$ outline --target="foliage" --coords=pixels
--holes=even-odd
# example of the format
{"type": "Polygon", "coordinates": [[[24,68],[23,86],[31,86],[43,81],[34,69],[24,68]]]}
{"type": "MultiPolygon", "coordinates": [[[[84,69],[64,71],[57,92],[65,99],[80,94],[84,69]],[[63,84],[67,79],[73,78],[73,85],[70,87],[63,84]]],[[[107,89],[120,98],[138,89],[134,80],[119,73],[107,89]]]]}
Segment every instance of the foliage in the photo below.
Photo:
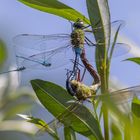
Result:
{"type": "Polygon", "coordinates": [[[81,19],[84,19],[84,22],[88,24],[89,24],[89,20],[83,15],[79,12],[72,8],[56,0],[17,0],[25,4],[26,5],[39,10],[45,12],[59,16],[68,20],[73,21],[75,22],[77,19],[77,17],[81,19]]]}
{"type": "Polygon", "coordinates": [[[130,61],[135,63],[139,65],[140,65],[140,57],[133,57],[135,58],[130,58],[123,60],[126,61],[130,61]]]}
{"type": "Polygon", "coordinates": [[[6,46],[2,39],[0,39],[0,66],[1,68],[6,58],[7,54],[6,50],[6,46]]]}
{"type": "MultiPolygon", "coordinates": [[[[6,78],[5,76],[1,75],[0,80],[1,83],[0,88],[0,131],[19,131],[25,133],[32,134],[34,126],[31,126],[30,123],[27,123],[20,120],[20,121],[15,119],[17,118],[16,114],[18,113],[22,113],[30,109],[34,102],[35,102],[33,96],[29,94],[29,92],[22,90],[15,90],[14,87],[11,87],[11,83],[14,83],[14,79],[6,78]],[[31,127],[30,131],[22,127],[22,125],[26,125],[31,127]]],[[[1,39],[0,44],[0,68],[4,64],[6,57],[6,48],[5,44],[1,39]]]]}
{"type": "MultiPolygon", "coordinates": [[[[111,100],[108,97],[99,99],[103,102],[102,107],[98,106],[99,104],[94,103],[94,108],[92,111],[87,108],[83,105],[76,102],[69,102],[75,100],[75,99],[68,94],[66,90],[59,86],[50,82],[48,82],[36,79],[31,81],[32,86],[38,98],[43,106],[53,115],[57,118],[58,122],[54,121],[50,124],[46,124],[50,130],[52,124],[57,127],[59,122],[64,125],[64,131],[65,139],[72,139],[71,134],[75,140],[75,134],[76,132],[87,137],[89,139],[95,140],[93,139],[102,140],[102,139],[109,140],[109,139],[116,140],[114,139],[120,140],[125,139],[129,140],[133,139],[138,140],[139,136],[138,131],[140,126],[139,111],[139,101],[132,101],[132,109],[126,108],[122,103],[121,107],[117,105],[111,100]],[[104,130],[104,136],[102,133],[102,128],[100,122],[103,114],[104,130]],[[99,114],[97,110],[97,108],[99,108],[99,114]],[[75,109],[75,104],[78,106],[75,109]],[[110,138],[111,133],[112,137],[110,138]]],[[[103,0],[86,0],[87,8],[89,16],[90,21],[86,18],[80,13],[74,9],[56,0],[18,0],[21,2],[31,7],[39,10],[45,12],[50,13],[68,20],[75,21],[79,18],[84,19],[84,23],[91,23],[91,24],[96,41],[98,45],[96,48],[96,60],[102,60],[100,61],[96,61],[97,70],[101,78],[101,94],[108,94],[108,82],[110,70],[110,66],[111,60],[118,34],[120,29],[121,24],[116,31],[115,34],[112,46],[110,46],[110,33],[111,29],[110,20],[110,13],[108,4],[107,0],[101,1],[103,0]],[[96,32],[94,27],[102,27],[100,31],[96,32]],[[111,51],[110,55],[107,49],[111,47],[111,51]]],[[[36,119],[32,118],[34,120],[31,122],[36,124],[36,119]]],[[[56,138],[57,131],[54,135],[50,135],[56,138]]],[[[138,59],[134,61],[137,63],[140,61],[138,59]]],[[[46,131],[49,133],[48,128],[46,131]]]]}

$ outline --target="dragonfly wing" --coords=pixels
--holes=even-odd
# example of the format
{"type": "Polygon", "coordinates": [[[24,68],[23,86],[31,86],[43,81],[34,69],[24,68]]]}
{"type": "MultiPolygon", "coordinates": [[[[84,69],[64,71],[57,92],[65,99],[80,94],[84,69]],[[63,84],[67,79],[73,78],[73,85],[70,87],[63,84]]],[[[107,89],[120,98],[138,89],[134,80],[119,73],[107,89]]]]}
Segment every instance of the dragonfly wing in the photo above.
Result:
{"type": "Polygon", "coordinates": [[[74,56],[74,54],[70,45],[71,45],[70,42],[67,46],[59,48],[53,50],[47,51],[37,54],[31,56],[26,59],[25,58],[23,62],[22,63],[22,64],[24,67],[29,68],[42,69],[49,70],[63,66],[69,62],[74,56]]]}
{"type": "MultiPolygon", "coordinates": [[[[96,40],[91,30],[87,30],[86,32],[85,30],[85,47],[86,49],[90,47],[92,48],[92,46],[95,53],[95,49],[97,45],[97,47],[102,47],[102,44],[105,44],[105,42],[101,42],[100,40],[96,40]]],[[[129,52],[130,48],[131,47],[127,44],[123,43],[116,43],[114,49],[113,57],[115,57],[123,55],[129,52]]],[[[111,36],[108,36],[111,38],[110,42],[110,46],[112,46],[114,40],[115,34],[118,28],[122,28],[124,26],[125,22],[121,20],[116,20],[118,21],[115,21],[109,24],[111,24],[111,36]]],[[[103,28],[108,27],[108,25],[105,25],[101,27],[97,25],[96,25],[94,29],[93,30],[94,32],[98,31],[99,32],[103,30],[103,28]]],[[[109,52],[112,50],[108,50],[109,52]]]]}
{"type": "Polygon", "coordinates": [[[66,45],[70,40],[70,35],[68,34],[61,34],[45,35],[41,35],[25,34],[20,34],[20,35],[15,36],[13,40],[17,56],[18,54],[23,55],[24,53],[24,56],[28,56],[34,54],[45,51],[52,49],[58,48],[66,45]]]}
{"type": "Polygon", "coordinates": [[[132,87],[131,87],[115,91],[110,93],[111,94],[103,95],[97,95],[96,94],[95,99],[101,99],[101,100],[105,98],[103,97],[109,97],[111,100],[112,101],[117,104],[119,104],[127,102],[127,103],[131,101],[135,96],[140,96],[140,85],[132,87]]]}
{"type": "MultiPolygon", "coordinates": [[[[127,45],[129,44],[123,43],[116,43],[114,47],[114,49],[112,57],[115,57],[113,58],[118,57],[124,55],[128,53],[129,53],[130,49],[131,51],[131,46],[127,45]]],[[[112,51],[109,49],[108,53],[109,53],[112,51]]]]}
{"type": "MultiPolygon", "coordinates": [[[[131,48],[128,44],[122,43],[116,43],[114,47],[114,50],[112,55],[112,59],[114,59],[126,54],[129,53],[130,49],[131,51],[131,48]]],[[[88,44],[85,44],[85,50],[86,56],[90,63],[95,63],[95,55],[96,47],[97,46],[90,46],[90,48],[88,44]]],[[[109,48],[108,53],[109,55],[111,51],[111,50],[109,48]]],[[[100,60],[96,60],[97,61],[102,61],[100,60]]],[[[97,47],[101,47],[103,46],[99,46],[97,47]]]]}
{"type": "MultiPolygon", "coordinates": [[[[119,26],[121,30],[125,25],[125,21],[121,20],[117,20],[115,21],[114,21],[110,23],[109,24],[111,27],[111,36],[115,34],[114,33],[118,28],[119,26]]],[[[89,33],[90,34],[93,30],[94,33],[98,32],[97,33],[103,32],[104,28],[108,28],[108,24],[103,25],[104,26],[100,26],[97,22],[91,30],[91,28],[89,29],[85,29],[85,33],[87,37],[89,33]]]]}
{"type": "MultiPolygon", "coordinates": [[[[60,127],[64,124],[66,126],[70,126],[72,122],[69,120],[73,119],[71,117],[73,113],[73,112],[77,112],[79,110],[78,107],[79,103],[75,102],[69,106],[68,107],[64,112],[59,115],[57,116],[59,117],[55,117],[57,118],[53,120],[46,125],[49,126],[50,129],[54,130],[54,131],[60,127]]],[[[44,127],[43,127],[35,134],[40,135],[42,135],[44,133],[48,133],[48,129],[47,129],[44,127]]]]}

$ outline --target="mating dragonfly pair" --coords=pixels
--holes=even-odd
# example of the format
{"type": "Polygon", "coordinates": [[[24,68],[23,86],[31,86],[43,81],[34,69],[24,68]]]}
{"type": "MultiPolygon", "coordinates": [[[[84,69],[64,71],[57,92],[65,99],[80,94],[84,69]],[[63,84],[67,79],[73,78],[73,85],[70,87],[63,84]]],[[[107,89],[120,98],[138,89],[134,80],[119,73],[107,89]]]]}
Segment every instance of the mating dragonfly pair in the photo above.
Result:
{"type": "MultiPolygon", "coordinates": [[[[24,34],[16,36],[14,39],[15,44],[17,45],[16,50],[21,50],[16,54],[16,58],[18,58],[20,63],[20,67],[12,71],[20,71],[30,68],[36,68],[36,69],[40,68],[51,69],[56,68],[65,64],[75,57],[75,60],[73,69],[71,73],[68,73],[68,76],[66,82],[67,84],[67,88],[69,92],[72,96],[76,96],[80,100],[84,100],[88,98],[90,98],[94,96],[95,99],[100,97],[104,95],[93,95],[93,92],[97,92],[96,91],[100,85],[100,79],[98,75],[87,60],[90,60],[90,56],[89,59],[85,57],[85,53],[89,55],[94,53],[96,46],[99,46],[105,42],[100,42],[95,43],[89,40],[91,35],[93,38],[92,32],[88,31],[86,26],[83,26],[83,23],[79,20],[73,24],[73,30],[71,34],[67,34],[45,35],[32,35],[24,34]],[[96,86],[86,87],[90,90],[88,94],[82,94],[82,98],[80,92],[78,96],[77,87],[79,83],[75,83],[77,79],[80,80],[77,77],[77,72],[79,75],[78,68],[79,63],[78,60],[80,56],[81,60],[86,68],[90,73],[94,79],[95,80],[95,84],[96,86]],[[27,52],[28,53],[24,54],[25,50],[26,47],[27,52]],[[75,79],[72,77],[76,77],[75,79]],[[90,51],[90,53],[87,52],[90,51]]],[[[110,94],[108,95],[112,98],[120,97],[121,96],[125,95],[125,101],[127,97],[127,99],[131,99],[134,95],[139,95],[140,93],[140,86],[135,86],[137,87],[131,87],[127,89],[123,89],[110,94]]],[[[128,52],[130,48],[128,45],[121,43],[116,43],[114,54],[117,53],[117,55],[122,54],[128,52]]],[[[93,31],[98,32],[102,30],[102,26],[97,28],[93,29],[93,31]]],[[[119,24],[120,27],[121,23],[118,22],[120,21],[116,21],[111,24],[114,25],[119,24]]]]}
{"type": "MultiPolygon", "coordinates": [[[[72,96],[76,96],[78,100],[83,101],[87,99],[88,98],[94,98],[94,100],[98,100],[98,99],[103,97],[107,95],[94,95],[100,86],[100,78],[97,73],[92,66],[86,57],[86,55],[85,50],[88,48],[84,47],[88,44],[90,47],[95,46],[93,47],[97,46],[93,43],[86,37],[86,41],[83,35],[83,32],[82,32],[84,27],[82,24],[83,23],[78,23],[79,21],[78,22],[73,24],[74,28],[77,28],[72,32],[71,37],[71,42],[72,47],[74,50],[74,54],[75,60],[73,61],[74,65],[72,71],[68,71],[67,75],[66,86],[66,87],[68,91],[72,96]],[[83,84],[81,84],[82,79],[83,81],[83,77],[84,76],[80,77],[79,59],[80,58],[84,66],[89,72],[94,79],[94,84],[90,86],[87,86],[83,84]],[[78,30],[75,30],[77,29],[78,27],[78,30]],[[81,34],[82,34],[82,36],[80,36],[81,34]],[[90,42],[90,46],[89,44],[90,42]]],[[[131,99],[136,95],[137,97],[140,93],[140,86],[134,86],[136,87],[132,87],[113,92],[109,94],[108,95],[111,99],[117,103],[121,103],[125,101],[129,101],[131,99]]],[[[56,127],[60,125],[57,124],[57,120],[58,118],[58,122],[61,121],[63,122],[63,119],[69,116],[67,113],[68,112],[65,112],[61,114],[54,120],[52,121],[47,125],[51,126],[55,124],[56,127]]],[[[76,106],[69,106],[68,108],[72,114],[73,112],[74,114],[74,110],[77,110],[77,104],[74,105],[76,106]]],[[[58,47],[56,50],[59,49],[58,47]]]]}

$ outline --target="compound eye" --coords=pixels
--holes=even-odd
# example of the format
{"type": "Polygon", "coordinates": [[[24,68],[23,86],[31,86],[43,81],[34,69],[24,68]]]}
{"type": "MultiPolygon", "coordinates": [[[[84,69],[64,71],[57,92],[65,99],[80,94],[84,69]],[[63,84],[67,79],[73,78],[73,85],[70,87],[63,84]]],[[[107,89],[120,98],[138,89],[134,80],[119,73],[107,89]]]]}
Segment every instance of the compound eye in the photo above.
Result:
{"type": "Polygon", "coordinates": [[[72,84],[71,86],[74,91],[77,90],[77,85],[76,84],[72,84]]]}
{"type": "Polygon", "coordinates": [[[82,26],[84,24],[82,20],[80,23],[82,26]]]}

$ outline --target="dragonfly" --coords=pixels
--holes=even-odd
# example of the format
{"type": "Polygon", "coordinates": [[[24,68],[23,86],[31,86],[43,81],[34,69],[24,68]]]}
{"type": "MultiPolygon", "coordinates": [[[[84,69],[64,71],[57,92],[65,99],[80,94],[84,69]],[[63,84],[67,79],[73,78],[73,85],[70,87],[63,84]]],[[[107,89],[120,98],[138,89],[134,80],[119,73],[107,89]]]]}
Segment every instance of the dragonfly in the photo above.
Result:
{"type": "Polygon", "coordinates": [[[80,83],[84,80],[83,79],[85,72],[85,70],[82,76],[82,79],[81,77],[80,79],[81,76],[80,76],[79,63],[75,57],[75,59],[73,69],[70,73],[70,75],[68,72],[66,82],[66,88],[69,94],[73,96],[76,96],[79,101],[82,101],[87,99],[87,97],[91,96],[96,93],[99,88],[101,84],[100,80],[100,76],[98,74],[95,70],[93,66],[91,65],[86,57],[85,50],[83,49],[81,53],[80,58],[86,70],[88,70],[88,71],[92,77],[93,77],[94,81],[92,85],[93,86],[87,87],[89,86],[83,86],[85,85],[80,83]]]}
{"type": "MultiPolygon", "coordinates": [[[[64,124],[64,126],[70,127],[73,128],[73,123],[74,123],[71,119],[73,115],[76,116],[82,120],[83,119],[82,116],[83,116],[82,111],[84,110],[85,106],[80,101],[76,100],[72,102],[71,101],[71,105],[69,101],[68,104],[70,104],[66,109],[66,111],[65,111],[56,117],[57,118],[51,121],[52,122],[47,123],[47,130],[44,125],[36,134],[38,136],[47,133],[49,127],[50,128],[53,130],[54,130],[60,127],[64,124]]],[[[111,100],[114,104],[119,105],[126,103],[128,103],[136,96],[140,96],[140,85],[136,85],[138,86],[129,87],[129,88],[122,89],[112,92],[109,93],[105,95],[106,94],[96,95],[89,96],[83,101],[87,100],[87,98],[92,99],[90,98],[94,99],[95,103],[97,101],[106,101],[104,100],[109,99],[110,102],[111,100]]],[[[85,89],[85,85],[83,83],[81,86],[81,90],[84,86],[85,89]]],[[[86,116],[87,118],[88,120],[88,116],[86,116]]],[[[88,88],[87,85],[86,87],[88,88]]],[[[87,94],[86,95],[87,97],[87,94]]]]}
{"type": "MultiPolygon", "coordinates": [[[[80,54],[82,49],[85,48],[87,54],[88,54],[89,60],[94,61],[93,59],[93,55],[96,48],[96,46],[100,44],[98,43],[99,42],[95,43],[96,42],[92,33],[88,26],[85,26],[81,19],[77,19],[77,20],[74,24],[73,22],[72,29],[73,27],[71,34],[67,34],[61,33],[63,34],[43,35],[23,34],[17,35],[13,40],[16,52],[16,57],[18,65],[16,69],[5,72],[3,72],[0,74],[7,73],[14,71],[22,71],[28,69],[40,69],[51,70],[65,65],[69,63],[70,62],[69,60],[74,58],[76,54],[80,54]]],[[[124,43],[116,43],[114,57],[120,55],[124,54],[129,52],[130,48],[130,46],[124,43]]],[[[123,26],[123,21],[115,21],[111,23],[111,26],[114,27],[123,26]]],[[[95,32],[99,32],[104,27],[95,27],[97,28],[93,29],[95,32]]],[[[103,42],[100,43],[101,44],[103,44],[103,42]]],[[[108,25],[103,25],[106,26],[108,25]]]]}
{"type": "MultiPolygon", "coordinates": [[[[94,79],[94,83],[90,86],[87,86],[81,82],[83,79],[83,74],[81,80],[79,77],[80,70],[79,65],[81,64],[77,63],[79,62],[73,61],[74,65],[74,67],[72,71],[69,70],[67,74],[66,85],[67,91],[68,89],[69,94],[76,97],[76,100],[69,105],[64,112],[57,116],[56,119],[53,120],[47,124],[47,127],[43,126],[43,128],[38,131],[37,134],[38,135],[40,134],[48,131],[48,128],[55,129],[61,127],[62,125],[63,124],[68,127],[73,127],[73,123],[71,120],[72,116],[75,115],[77,115],[81,120],[82,114],[81,113],[84,106],[82,103],[87,100],[91,98],[94,102],[99,101],[103,101],[108,98],[116,104],[121,104],[125,102],[129,102],[134,96],[139,96],[140,94],[140,85],[123,89],[112,92],[111,92],[108,94],[95,95],[100,87],[100,78],[98,74],[94,69],[92,65],[91,65],[86,57],[85,51],[83,50],[80,57],[81,57],[82,60],[84,65],[94,79]]],[[[86,116],[87,118],[89,117],[87,116],[86,116]]]]}

